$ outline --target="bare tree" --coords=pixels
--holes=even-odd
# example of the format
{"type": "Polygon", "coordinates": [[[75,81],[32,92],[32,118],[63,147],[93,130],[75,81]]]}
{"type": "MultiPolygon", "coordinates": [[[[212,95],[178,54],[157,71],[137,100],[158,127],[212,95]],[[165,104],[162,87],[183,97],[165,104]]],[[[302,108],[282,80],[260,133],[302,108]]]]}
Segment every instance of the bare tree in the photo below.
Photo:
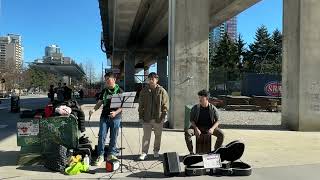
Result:
{"type": "Polygon", "coordinates": [[[95,81],[96,83],[96,75],[94,66],[92,62],[93,61],[87,60],[85,64],[84,70],[86,74],[87,83],[87,85],[88,83],[90,88],[95,81]]]}
{"type": "Polygon", "coordinates": [[[6,83],[6,89],[9,90],[19,88],[19,80],[21,76],[21,69],[17,69],[15,65],[16,64],[6,62],[1,74],[2,78],[5,79],[6,83]]]}

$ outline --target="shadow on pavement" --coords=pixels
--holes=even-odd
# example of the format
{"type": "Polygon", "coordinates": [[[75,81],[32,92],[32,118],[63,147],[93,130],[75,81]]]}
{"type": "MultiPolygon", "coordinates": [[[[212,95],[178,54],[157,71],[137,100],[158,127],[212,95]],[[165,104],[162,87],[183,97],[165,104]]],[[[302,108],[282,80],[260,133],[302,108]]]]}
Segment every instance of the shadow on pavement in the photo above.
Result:
{"type": "MultiPolygon", "coordinates": [[[[0,125],[6,125],[8,126],[0,130],[0,140],[1,141],[10,136],[16,134],[16,127],[17,121],[20,117],[20,113],[11,113],[9,107],[9,110],[7,109],[0,110],[0,125]]],[[[29,99],[21,99],[20,102],[21,111],[27,109],[35,109],[44,108],[48,101],[48,98],[31,98],[29,99]]]]}
{"type": "Polygon", "coordinates": [[[0,163],[0,167],[7,166],[16,166],[17,164],[18,157],[19,155],[19,151],[0,151],[0,155],[1,159],[0,163]]]}
{"type": "MultiPolygon", "coordinates": [[[[135,122],[123,122],[123,127],[131,127],[136,128],[141,127],[143,126],[139,124],[141,123],[135,122]]],[[[86,127],[91,127],[89,126],[94,127],[99,127],[99,121],[90,121],[86,120],[86,127]]]]}
{"type": "Polygon", "coordinates": [[[0,129],[0,141],[2,141],[8,137],[16,134],[16,124],[18,117],[19,119],[19,114],[17,113],[11,113],[7,110],[0,110],[0,115],[1,119],[0,121],[0,125],[4,125],[7,127],[0,129]]]}
{"type": "MultiPolygon", "coordinates": [[[[163,162],[162,161],[162,155],[160,155],[160,158],[154,158],[152,154],[148,154],[145,160],[143,161],[141,161],[137,158],[139,158],[140,154],[135,154],[131,155],[123,155],[123,160],[131,160],[137,162],[153,161],[163,162]]],[[[119,154],[118,158],[122,157],[119,154]]]]}
{"type": "Polygon", "coordinates": [[[143,171],[139,172],[133,173],[125,177],[140,178],[169,178],[165,176],[163,172],[158,172],[146,171],[143,171]]]}
{"type": "Polygon", "coordinates": [[[42,165],[38,165],[36,166],[21,166],[16,168],[16,169],[29,171],[44,172],[48,172],[57,173],[54,171],[49,170],[42,165]]]}
{"type": "Polygon", "coordinates": [[[288,130],[284,128],[280,125],[245,125],[229,124],[221,124],[220,127],[222,129],[238,129],[255,130],[284,130],[282,131],[288,130]]]}
{"type": "MultiPolygon", "coordinates": [[[[280,125],[248,125],[230,124],[222,124],[218,126],[222,129],[236,129],[255,130],[273,130],[286,131],[288,130],[280,125]]],[[[123,127],[126,128],[142,128],[142,125],[138,122],[123,122],[123,127]]],[[[86,127],[90,128],[91,127],[99,127],[99,121],[86,121],[86,127]]],[[[184,130],[180,129],[172,129],[164,128],[163,131],[174,132],[184,132],[184,130]]]]}

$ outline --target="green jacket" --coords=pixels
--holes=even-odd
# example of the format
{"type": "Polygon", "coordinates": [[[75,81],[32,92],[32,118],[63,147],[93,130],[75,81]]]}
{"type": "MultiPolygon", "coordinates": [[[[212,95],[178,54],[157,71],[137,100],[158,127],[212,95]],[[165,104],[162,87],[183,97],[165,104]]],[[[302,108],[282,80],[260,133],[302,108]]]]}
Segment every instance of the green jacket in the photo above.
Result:
{"type": "MultiPolygon", "coordinates": [[[[200,112],[200,104],[196,104],[196,106],[195,104],[191,110],[190,115],[190,122],[195,122],[195,124],[197,124],[200,112]]],[[[209,103],[209,107],[210,119],[212,120],[212,124],[213,124],[219,120],[218,112],[216,107],[213,105],[209,103]]]]}
{"type": "Polygon", "coordinates": [[[142,119],[144,123],[145,122],[150,122],[150,120],[155,119],[156,122],[159,123],[163,121],[169,109],[169,98],[167,93],[165,89],[159,85],[153,90],[148,85],[142,89],[139,96],[139,109],[138,107],[139,115],[139,119],[142,119]]]}

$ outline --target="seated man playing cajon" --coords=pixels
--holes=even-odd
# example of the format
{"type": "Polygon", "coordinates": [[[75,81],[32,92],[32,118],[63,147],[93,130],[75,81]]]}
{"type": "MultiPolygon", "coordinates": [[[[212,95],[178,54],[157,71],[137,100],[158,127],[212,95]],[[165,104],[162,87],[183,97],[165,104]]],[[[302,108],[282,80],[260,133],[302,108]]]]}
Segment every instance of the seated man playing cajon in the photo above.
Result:
{"type": "Polygon", "coordinates": [[[190,153],[190,154],[194,154],[193,150],[192,139],[191,139],[194,135],[198,138],[199,138],[201,134],[208,134],[216,136],[217,138],[214,148],[216,149],[222,146],[222,145],[224,138],[224,133],[218,128],[219,122],[218,113],[216,108],[214,105],[210,104],[208,100],[209,96],[209,92],[206,90],[202,90],[198,92],[199,100],[199,104],[194,105],[192,109],[191,110],[190,117],[191,127],[185,131],[185,139],[187,147],[190,153]]]}

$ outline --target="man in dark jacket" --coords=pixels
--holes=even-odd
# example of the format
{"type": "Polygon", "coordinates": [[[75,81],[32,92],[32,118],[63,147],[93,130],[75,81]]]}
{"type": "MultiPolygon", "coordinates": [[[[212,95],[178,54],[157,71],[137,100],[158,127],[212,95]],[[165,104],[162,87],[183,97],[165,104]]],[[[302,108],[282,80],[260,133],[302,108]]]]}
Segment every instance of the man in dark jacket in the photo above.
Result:
{"type": "Polygon", "coordinates": [[[159,153],[161,142],[162,129],[165,118],[169,108],[169,98],[167,93],[165,89],[158,84],[159,76],[153,72],[148,75],[149,84],[141,90],[139,98],[139,118],[143,125],[143,132],[142,149],[142,153],[138,159],[143,160],[146,158],[148,152],[150,141],[152,129],[153,129],[155,136],[153,152],[154,150],[154,157],[157,158],[159,157],[159,153]]]}
{"type": "Polygon", "coordinates": [[[63,86],[64,90],[64,100],[66,101],[71,99],[72,95],[72,89],[68,87],[66,83],[64,83],[64,88],[63,86]]]}
{"type": "Polygon", "coordinates": [[[192,109],[191,108],[190,118],[191,126],[189,129],[185,130],[185,139],[187,147],[191,155],[193,153],[192,136],[196,135],[197,139],[201,134],[210,134],[216,136],[217,138],[214,149],[221,147],[224,139],[224,133],[218,128],[219,122],[219,118],[217,110],[215,106],[209,103],[208,99],[209,97],[209,92],[206,90],[202,90],[198,92],[199,100],[199,104],[194,105],[192,109]]]}
{"type": "Polygon", "coordinates": [[[54,90],[54,86],[52,85],[50,85],[50,88],[48,94],[48,98],[50,98],[50,99],[51,104],[54,100],[54,92],[55,94],[54,90]]]}
{"type": "Polygon", "coordinates": [[[59,82],[58,85],[59,86],[55,88],[55,92],[57,95],[57,101],[59,102],[63,102],[64,100],[64,89],[61,85],[61,82],[59,82]]]}

